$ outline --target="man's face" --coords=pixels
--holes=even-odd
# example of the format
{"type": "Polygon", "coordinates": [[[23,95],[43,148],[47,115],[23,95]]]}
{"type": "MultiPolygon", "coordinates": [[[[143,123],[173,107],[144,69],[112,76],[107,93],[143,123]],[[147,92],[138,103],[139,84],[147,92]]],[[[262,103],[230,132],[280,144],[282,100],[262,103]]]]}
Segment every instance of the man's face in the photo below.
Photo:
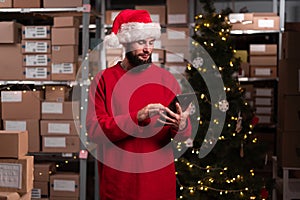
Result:
{"type": "Polygon", "coordinates": [[[141,40],[128,44],[127,53],[126,51],[126,56],[132,66],[134,67],[142,65],[152,63],[151,56],[154,46],[155,39],[149,38],[150,39],[141,40]]]}

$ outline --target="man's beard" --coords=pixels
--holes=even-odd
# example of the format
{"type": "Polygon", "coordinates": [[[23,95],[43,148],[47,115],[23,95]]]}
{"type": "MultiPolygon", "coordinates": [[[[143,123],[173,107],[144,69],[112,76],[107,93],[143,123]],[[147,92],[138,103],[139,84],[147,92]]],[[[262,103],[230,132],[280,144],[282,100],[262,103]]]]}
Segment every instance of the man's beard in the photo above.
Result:
{"type": "Polygon", "coordinates": [[[148,67],[152,62],[151,53],[148,59],[147,60],[143,60],[138,57],[138,55],[134,55],[132,51],[129,51],[128,53],[127,51],[125,55],[129,62],[133,67],[133,70],[136,71],[141,71],[147,68],[148,68],[148,67]]]}

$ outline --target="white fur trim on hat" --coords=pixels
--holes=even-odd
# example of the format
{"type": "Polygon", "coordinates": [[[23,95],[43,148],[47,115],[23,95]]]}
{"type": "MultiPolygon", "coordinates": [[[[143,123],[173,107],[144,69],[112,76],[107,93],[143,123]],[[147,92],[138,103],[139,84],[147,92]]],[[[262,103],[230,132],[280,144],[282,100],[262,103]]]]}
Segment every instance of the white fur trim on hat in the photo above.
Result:
{"type": "Polygon", "coordinates": [[[120,43],[128,43],[132,42],[149,38],[159,39],[161,35],[161,28],[159,23],[148,23],[132,22],[128,22],[130,23],[126,23],[122,24],[117,35],[118,38],[120,43]]]}
{"type": "Polygon", "coordinates": [[[112,32],[111,34],[105,36],[104,41],[106,46],[113,48],[115,48],[119,46],[120,46],[119,40],[117,36],[112,32]]]}

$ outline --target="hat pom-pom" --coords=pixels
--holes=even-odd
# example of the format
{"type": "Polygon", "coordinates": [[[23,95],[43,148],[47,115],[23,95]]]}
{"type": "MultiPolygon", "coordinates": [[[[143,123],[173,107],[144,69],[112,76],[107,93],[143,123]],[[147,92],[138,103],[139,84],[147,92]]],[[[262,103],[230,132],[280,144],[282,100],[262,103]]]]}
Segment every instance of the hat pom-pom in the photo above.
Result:
{"type": "Polygon", "coordinates": [[[112,32],[111,34],[105,36],[104,41],[106,46],[108,47],[115,48],[120,46],[119,40],[115,33],[112,32]]]}

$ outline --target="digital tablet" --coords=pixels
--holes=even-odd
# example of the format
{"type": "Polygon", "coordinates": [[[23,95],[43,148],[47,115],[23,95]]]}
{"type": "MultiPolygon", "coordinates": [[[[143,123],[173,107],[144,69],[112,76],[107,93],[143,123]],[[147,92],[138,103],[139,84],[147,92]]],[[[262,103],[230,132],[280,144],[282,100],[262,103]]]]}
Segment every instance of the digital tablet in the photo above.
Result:
{"type": "Polygon", "coordinates": [[[179,103],[182,109],[182,111],[185,111],[191,102],[196,99],[196,94],[194,93],[185,93],[183,94],[177,94],[168,106],[169,109],[176,113],[177,112],[176,107],[176,102],[180,102],[179,103]]]}

